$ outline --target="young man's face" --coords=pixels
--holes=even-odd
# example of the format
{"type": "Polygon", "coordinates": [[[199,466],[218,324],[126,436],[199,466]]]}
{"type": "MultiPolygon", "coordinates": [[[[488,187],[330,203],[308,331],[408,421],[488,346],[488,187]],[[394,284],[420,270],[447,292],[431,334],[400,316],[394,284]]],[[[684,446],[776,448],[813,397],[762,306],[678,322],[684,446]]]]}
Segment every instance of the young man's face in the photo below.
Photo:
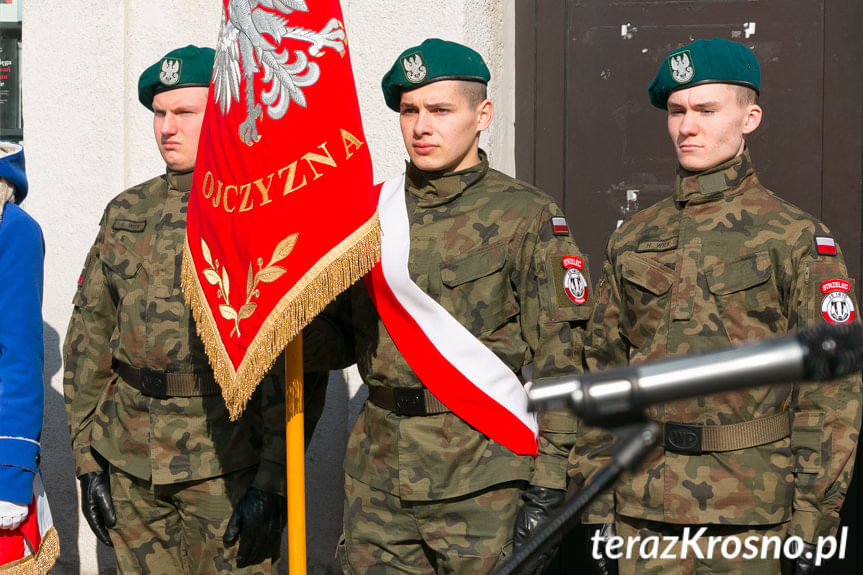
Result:
{"type": "Polygon", "coordinates": [[[470,101],[464,86],[465,82],[456,80],[441,80],[401,94],[400,125],[405,145],[411,161],[420,170],[432,172],[454,172],[473,166],[479,162],[478,149],[479,133],[487,128],[491,121],[493,112],[492,103],[487,99],[474,105],[470,101]]]}
{"type": "Polygon", "coordinates": [[[153,128],[159,151],[169,169],[176,171],[190,171],[195,165],[198,143],[207,99],[208,87],[186,87],[158,93],[153,98],[152,106],[154,113],[153,128]]]}
{"type": "Polygon", "coordinates": [[[700,172],[721,164],[742,152],[744,145],[744,136],[755,130],[760,122],[762,109],[755,104],[741,104],[739,100],[739,87],[720,83],[709,83],[675,91],[670,94],[667,101],[667,123],[669,134],[674,144],[679,164],[685,169],[692,172],[700,172]]]}

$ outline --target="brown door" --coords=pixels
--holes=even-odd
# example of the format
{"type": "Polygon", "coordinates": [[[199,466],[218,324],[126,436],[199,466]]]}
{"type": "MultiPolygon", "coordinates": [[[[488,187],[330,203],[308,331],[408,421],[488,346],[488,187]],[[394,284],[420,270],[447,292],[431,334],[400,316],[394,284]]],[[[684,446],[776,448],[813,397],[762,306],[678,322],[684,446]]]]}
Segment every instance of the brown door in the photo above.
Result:
{"type": "MultiPolygon", "coordinates": [[[[741,41],[752,48],[761,62],[763,123],[747,141],[759,179],[774,192],[824,221],[837,237],[857,286],[861,286],[861,233],[863,226],[863,36],[857,29],[863,21],[863,2],[815,0],[655,0],[517,0],[516,5],[517,92],[516,155],[518,177],[542,187],[562,204],[577,244],[589,255],[591,276],[598,280],[606,241],[619,219],[672,193],[676,161],[665,127],[665,113],[649,105],[646,89],[664,56],[673,48],[699,38],[721,37],[741,41]]],[[[851,527],[849,540],[859,539],[861,524],[861,461],[859,456],[854,481],[843,511],[843,521],[851,527]]],[[[847,560],[827,566],[830,573],[863,573],[863,561],[856,545],[849,545],[847,560]]]]}

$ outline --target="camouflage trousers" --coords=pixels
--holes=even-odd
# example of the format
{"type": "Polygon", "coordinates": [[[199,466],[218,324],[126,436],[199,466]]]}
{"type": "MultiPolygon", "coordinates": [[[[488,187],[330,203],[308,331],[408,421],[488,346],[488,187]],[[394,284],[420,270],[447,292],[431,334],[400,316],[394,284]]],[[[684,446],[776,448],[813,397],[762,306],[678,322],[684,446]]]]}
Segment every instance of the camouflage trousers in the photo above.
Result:
{"type": "Polygon", "coordinates": [[[346,575],[357,574],[485,574],[500,564],[511,551],[515,517],[521,504],[520,497],[525,482],[508,483],[462,497],[438,501],[408,502],[386,492],[375,489],[346,475],[343,534],[336,555],[346,575]]]}
{"type": "MultiPolygon", "coordinates": [[[[744,575],[748,574],[767,575],[780,575],[780,559],[774,559],[774,551],[781,548],[787,529],[787,524],[755,526],[713,525],[678,525],[617,516],[615,522],[616,534],[623,539],[623,545],[614,552],[624,555],[618,559],[619,575],[744,575]],[[686,545],[687,538],[691,543],[700,534],[696,542],[686,545]]],[[[588,542],[592,551],[594,542],[588,542]]]]}
{"type": "Polygon", "coordinates": [[[244,494],[254,478],[255,468],[250,468],[205,480],[167,485],[155,485],[122,472],[112,466],[109,473],[112,500],[116,511],[117,521],[110,534],[116,556],[119,573],[165,575],[191,574],[210,575],[231,573],[248,575],[278,573],[278,559],[242,569],[236,567],[236,555],[239,544],[226,548],[221,540],[235,505],[244,494]]]}

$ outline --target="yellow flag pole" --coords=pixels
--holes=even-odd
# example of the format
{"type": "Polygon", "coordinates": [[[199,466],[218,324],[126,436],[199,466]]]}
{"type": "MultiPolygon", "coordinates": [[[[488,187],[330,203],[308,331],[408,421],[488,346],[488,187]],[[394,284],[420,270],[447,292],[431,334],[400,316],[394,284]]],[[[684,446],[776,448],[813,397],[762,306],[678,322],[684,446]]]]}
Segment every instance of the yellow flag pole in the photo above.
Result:
{"type": "Polygon", "coordinates": [[[300,333],[285,347],[286,415],[286,453],[288,532],[288,562],[290,575],[305,575],[306,568],[305,492],[304,453],[305,446],[304,435],[303,388],[302,352],[302,334],[300,333]]]}

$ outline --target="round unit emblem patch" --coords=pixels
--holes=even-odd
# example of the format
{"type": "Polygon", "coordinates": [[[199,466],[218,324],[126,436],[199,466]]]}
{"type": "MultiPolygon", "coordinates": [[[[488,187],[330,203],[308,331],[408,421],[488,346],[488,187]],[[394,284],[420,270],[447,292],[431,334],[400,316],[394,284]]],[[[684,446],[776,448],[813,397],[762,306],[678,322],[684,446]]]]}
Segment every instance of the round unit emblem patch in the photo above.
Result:
{"type": "Polygon", "coordinates": [[[566,294],[575,304],[582,305],[587,301],[588,293],[588,285],[581,271],[584,265],[582,259],[574,256],[565,256],[562,261],[562,265],[566,271],[563,280],[563,287],[566,294]]]}
{"type": "Polygon", "coordinates": [[[821,290],[824,296],[821,307],[821,311],[822,315],[827,322],[833,324],[844,324],[852,322],[855,316],[855,311],[852,299],[849,295],[850,286],[849,282],[838,279],[832,279],[822,283],[821,290]]]}

